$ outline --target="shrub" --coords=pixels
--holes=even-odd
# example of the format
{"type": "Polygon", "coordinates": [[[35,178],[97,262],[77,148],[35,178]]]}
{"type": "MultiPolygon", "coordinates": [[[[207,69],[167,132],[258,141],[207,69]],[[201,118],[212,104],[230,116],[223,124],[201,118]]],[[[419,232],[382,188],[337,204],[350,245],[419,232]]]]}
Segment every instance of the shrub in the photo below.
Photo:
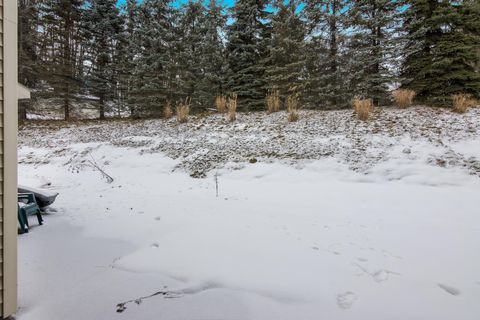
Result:
{"type": "Polygon", "coordinates": [[[451,96],[453,107],[453,111],[456,112],[461,113],[465,113],[469,107],[474,107],[477,103],[477,102],[470,94],[460,93],[459,94],[455,94],[451,96]]]}
{"type": "Polygon", "coordinates": [[[225,113],[227,110],[227,98],[223,95],[216,97],[215,102],[216,108],[219,113],[225,113]]]}
{"type": "Polygon", "coordinates": [[[184,123],[188,121],[188,117],[190,110],[191,100],[190,98],[186,98],[185,101],[179,101],[181,102],[177,103],[176,110],[177,121],[180,123],[184,123]]]}
{"type": "Polygon", "coordinates": [[[401,108],[405,108],[412,105],[414,97],[416,96],[416,92],[412,90],[406,89],[399,89],[392,92],[392,95],[394,99],[396,105],[401,108]]]}
{"type": "Polygon", "coordinates": [[[173,112],[170,101],[167,101],[163,111],[164,117],[167,119],[171,118],[173,116],[173,112]]]}
{"type": "Polygon", "coordinates": [[[228,111],[228,118],[229,122],[232,122],[236,120],[237,99],[237,94],[233,93],[234,94],[231,94],[226,103],[226,107],[228,111]]]}
{"type": "Polygon", "coordinates": [[[274,88],[272,89],[271,89],[267,95],[266,99],[267,113],[270,114],[274,112],[278,112],[280,109],[280,103],[281,105],[280,97],[280,93],[278,89],[274,88]]]}
{"type": "Polygon", "coordinates": [[[362,99],[358,97],[355,97],[353,101],[353,105],[358,119],[361,120],[368,120],[370,116],[370,114],[373,109],[373,103],[372,99],[362,99]]]}
{"type": "Polygon", "coordinates": [[[298,94],[291,94],[287,97],[286,102],[286,106],[288,114],[288,118],[287,118],[289,122],[294,122],[298,121],[299,117],[298,110],[298,94]]]}

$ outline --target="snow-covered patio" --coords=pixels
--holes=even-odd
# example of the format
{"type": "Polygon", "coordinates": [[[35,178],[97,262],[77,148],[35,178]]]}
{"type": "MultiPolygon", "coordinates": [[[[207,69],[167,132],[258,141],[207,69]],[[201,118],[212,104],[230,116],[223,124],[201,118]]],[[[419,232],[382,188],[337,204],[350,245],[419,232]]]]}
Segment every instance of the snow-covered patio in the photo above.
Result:
{"type": "MultiPolygon", "coordinates": [[[[19,238],[19,320],[60,319],[341,319],[398,319],[475,320],[480,313],[480,227],[479,204],[480,178],[473,172],[480,159],[480,138],[478,124],[462,139],[452,139],[442,131],[435,140],[404,132],[394,136],[385,132],[373,132],[371,127],[360,128],[356,137],[336,136],[336,146],[343,150],[314,159],[297,159],[293,162],[271,159],[254,163],[246,161],[226,162],[205,173],[207,178],[195,179],[179,167],[189,155],[173,159],[164,152],[138,152],[146,145],[142,141],[158,139],[159,146],[166,138],[129,134],[130,145],[102,141],[77,141],[79,132],[97,132],[87,126],[51,130],[41,138],[54,144],[35,147],[24,137],[19,150],[21,183],[37,187],[47,183],[60,193],[52,213],[46,216],[44,225],[19,238]],[[381,161],[374,161],[364,169],[361,156],[357,168],[345,160],[349,149],[354,155],[363,153],[353,142],[357,136],[367,143],[366,154],[381,155],[381,161]],[[115,181],[108,183],[87,162],[91,156],[115,181]],[[435,163],[432,159],[445,159],[446,163],[435,163]],[[218,181],[219,197],[216,193],[215,175],[218,181]]],[[[333,144],[331,136],[316,136],[312,132],[311,139],[326,146],[333,144]]],[[[204,154],[210,140],[200,135],[206,146],[200,151],[191,146],[191,157],[204,154]]],[[[33,130],[20,133],[33,138],[40,132],[33,130]]],[[[268,132],[259,137],[247,131],[252,140],[266,138],[268,132]]],[[[474,109],[469,116],[478,121],[480,113],[474,109]]],[[[191,143],[192,135],[177,143],[191,143]]]]}

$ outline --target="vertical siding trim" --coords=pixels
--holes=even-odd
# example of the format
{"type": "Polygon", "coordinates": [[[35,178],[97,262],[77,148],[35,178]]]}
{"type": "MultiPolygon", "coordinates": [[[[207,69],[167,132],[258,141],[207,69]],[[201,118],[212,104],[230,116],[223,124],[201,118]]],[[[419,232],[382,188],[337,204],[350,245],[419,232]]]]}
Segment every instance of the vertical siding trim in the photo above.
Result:
{"type": "Polygon", "coordinates": [[[3,317],[5,318],[16,313],[17,307],[17,190],[17,133],[18,129],[17,116],[17,87],[18,83],[17,68],[17,0],[4,0],[3,14],[4,66],[4,115],[3,119],[4,147],[3,193],[4,215],[3,219],[4,221],[3,294],[3,317]]]}

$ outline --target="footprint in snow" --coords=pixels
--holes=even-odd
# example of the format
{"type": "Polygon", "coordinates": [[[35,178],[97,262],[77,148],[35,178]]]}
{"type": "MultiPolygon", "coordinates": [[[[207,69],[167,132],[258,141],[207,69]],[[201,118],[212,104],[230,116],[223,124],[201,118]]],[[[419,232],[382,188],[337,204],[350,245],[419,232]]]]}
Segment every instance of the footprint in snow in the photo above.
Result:
{"type": "Polygon", "coordinates": [[[357,300],[357,297],[354,292],[348,291],[347,292],[337,295],[337,305],[342,309],[348,309],[352,307],[353,303],[357,300]]]}
{"type": "Polygon", "coordinates": [[[374,272],[370,272],[369,270],[357,263],[353,264],[358,267],[361,271],[361,273],[357,275],[368,274],[374,281],[378,283],[383,282],[388,280],[391,274],[400,276],[402,274],[385,269],[381,269],[374,272]]]}
{"type": "Polygon", "coordinates": [[[385,281],[389,279],[389,275],[391,272],[387,270],[382,269],[377,271],[372,274],[372,278],[377,282],[381,282],[385,281]]]}
{"type": "Polygon", "coordinates": [[[439,282],[438,286],[446,292],[452,295],[456,296],[460,295],[461,291],[453,287],[444,284],[440,284],[439,282]]]}

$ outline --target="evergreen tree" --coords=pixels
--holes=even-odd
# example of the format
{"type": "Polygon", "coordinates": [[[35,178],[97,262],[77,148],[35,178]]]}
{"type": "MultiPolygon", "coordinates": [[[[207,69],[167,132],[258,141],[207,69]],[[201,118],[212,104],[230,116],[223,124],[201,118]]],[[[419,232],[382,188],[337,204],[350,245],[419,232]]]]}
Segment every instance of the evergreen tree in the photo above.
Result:
{"type": "Polygon", "coordinates": [[[394,80],[395,60],[395,51],[396,45],[394,35],[397,29],[398,17],[398,2],[389,0],[359,0],[353,2],[348,11],[348,15],[349,19],[348,23],[351,29],[351,39],[349,47],[351,51],[350,68],[350,87],[354,94],[368,98],[373,98],[374,105],[388,100],[388,85],[394,80]]]}
{"type": "Polygon", "coordinates": [[[83,86],[81,69],[83,68],[79,58],[79,52],[83,42],[82,21],[82,17],[85,6],[83,0],[45,0],[40,5],[41,15],[42,37],[41,49],[39,55],[42,59],[41,66],[41,78],[47,87],[43,92],[45,97],[57,97],[61,99],[64,112],[65,119],[69,119],[72,101],[81,90],[83,86]]]}
{"type": "Polygon", "coordinates": [[[268,57],[265,62],[266,64],[265,79],[269,88],[276,88],[280,90],[281,97],[284,98],[292,90],[298,92],[302,92],[304,88],[305,48],[305,26],[299,15],[298,4],[300,3],[296,0],[290,0],[286,2],[282,0],[275,0],[273,4],[275,12],[272,18],[272,34],[268,49],[268,57]]]}
{"type": "Polygon", "coordinates": [[[480,73],[480,2],[475,0],[466,0],[462,8],[462,12],[464,25],[464,30],[466,34],[470,40],[474,44],[474,48],[473,52],[476,57],[473,61],[470,62],[473,66],[475,73],[478,74],[480,73]]]}
{"type": "Polygon", "coordinates": [[[309,32],[308,55],[307,61],[309,85],[308,86],[308,96],[310,104],[314,106],[321,104],[328,106],[344,106],[348,105],[351,99],[351,94],[347,89],[348,70],[346,68],[348,61],[345,48],[346,34],[346,13],[350,4],[347,0],[306,0],[304,10],[308,25],[309,32]]]}
{"type": "Polygon", "coordinates": [[[478,6],[469,1],[410,0],[405,2],[408,7],[405,12],[404,23],[404,29],[406,33],[405,59],[402,70],[403,86],[417,91],[418,96],[436,105],[450,105],[450,94],[461,92],[469,93],[480,97],[480,74],[475,69],[475,62],[478,58],[479,39],[475,32],[478,28],[479,12],[474,9],[478,6]]]}
{"type": "MultiPolygon", "coordinates": [[[[39,60],[37,46],[39,40],[36,28],[38,27],[39,23],[38,5],[37,0],[18,0],[18,58],[20,63],[18,65],[18,82],[34,90],[40,79],[38,60],[39,60]]],[[[19,113],[19,120],[26,120],[27,116],[27,107],[30,103],[30,101],[19,101],[18,107],[19,113]]]]}
{"type": "Polygon", "coordinates": [[[177,99],[184,99],[188,97],[192,99],[193,106],[197,108],[201,107],[202,103],[199,93],[198,87],[203,82],[204,74],[204,68],[202,54],[202,48],[206,30],[205,26],[206,14],[205,8],[201,2],[189,0],[183,7],[179,17],[179,23],[177,27],[178,37],[178,41],[175,50],[176,69],[178,74],[177,79],[178,88],[177,93],[177,99]]]}
{"type": "Polygon", "coordinates": [[[18,5],[18,17],[19,15],[18,23],[18,48],[19,62],[18,78],[19,82],[30,88],[34,88],[38,81],[38,71],[37,60],[38,62],[37,49],[38,37],[36,29],[39,24],[38,5],[36,0],[19,0],[18,5]]]}
{"type": "Polygon", "coordinates": [[[198,85],[197,92],[197,96],[203,106],[210,107],[214,104],[215,97],[226,93],[226,74],[227,72],[225,54],[225,47],[223,42],[221,33],[225,29],[226,21],[226,17],[223,12],[224,8],[215,0],[210,0],[207,9],[205,17],[204,36],[201,45],[201,59],[200,63],[203,70],[203,76],[202,80],[198,85]]]}
{"type": "Polygon", "coordinates": [[[138,44],[138,53],[134,60],[136,65],[133,77],[131,90],[129,100],[138,108],[148,110],[150,114],[160,114],[163,107],[167,100],[171,99],[175,93],[175,89],[173,83],[177,77],[176,68],[172,63],[172,45],[175,35],[173,28],[175,20],[174,12],[169,4],[170,0],[145,0],[139,5],[138,12],[138,29],[135,36],[138,44]]]}
{"type": "Polygon", "coordinates": [[[265,83],[264,74],[265,68],[262,62],[266,56],[266,47],[269,34],[268,26],[266,22],[269,18],[269,14],[266,10],[268,0],[238,0],[232,8],[234,22],[229,26],[227,34],[228,39],[227,56],[229,68],[229,80],[228,84],[230,91],[235,92],[238,96],[238,107],[247,109],[263,108],[265,96],[265,83]]]}
{"type": "Polygon", "coordinates": [[[89,77],[89,84],[90,90],[99,100],[99,107],[100,119],[105,119],[105,107],[107,102],[112,100],[116,91],[117,79],[117,73],[115,69],[114,59],[116,55],[116,50],[119,40],[119,36],[122,30],[122,21],[120,17],[118,8],[116,6],[116,0],[91,0],[86,16],[87,32],[87,39],[89,39],[89,43],[91,70],[89,77]]]}
{"type": "Polygon", "coordinates": [[[124,27],[122,32],[119,36],[117,50],[116,68],[118,71],[118,99],[120,104],[127,106],[131,117],[136,117],[136,112],[134,103],[130,99],[130,92],[131,94],[134,79],[133,75],[135,71],[136,64],[135,60],[136,56],[140,51],[139,48],[139,44],[136,37],[139,26],[138,23],[138,5],[136,0],[127,0],[123,6],[121,12],[124,27]]]}

